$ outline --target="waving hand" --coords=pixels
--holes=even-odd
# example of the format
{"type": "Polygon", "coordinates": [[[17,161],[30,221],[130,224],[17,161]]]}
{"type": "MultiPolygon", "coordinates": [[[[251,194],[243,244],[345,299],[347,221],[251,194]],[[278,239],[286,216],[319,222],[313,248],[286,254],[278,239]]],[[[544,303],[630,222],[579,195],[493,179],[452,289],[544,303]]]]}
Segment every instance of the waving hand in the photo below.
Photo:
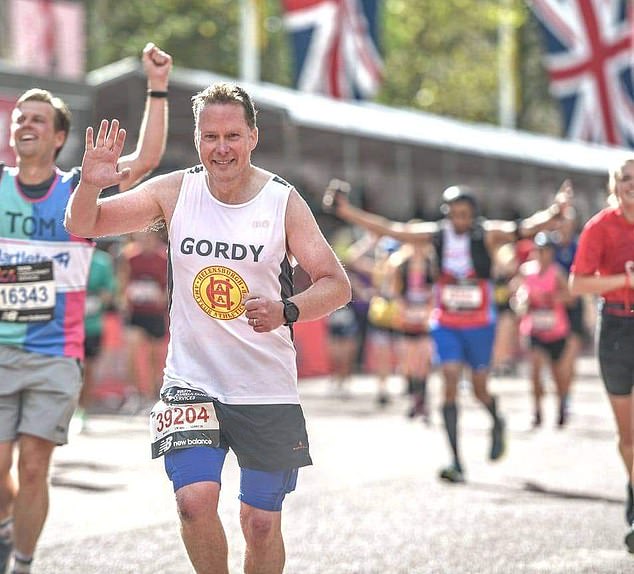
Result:
{"type": "Polygon", "coordinates": [[[117,163],[122,152],[126,135],[125,129],[120,129],[118,120],[114,119],[110,124],[107,120],[102,120],[97,135],[96,142],[94,138],[94,131],[92,127],[88,127],[86,131],[85,150],[82,162],[82,179],[83,183],[103,189],[120,183],[130,176],[130,171],[128,167],[118,172],[117,163]]]}

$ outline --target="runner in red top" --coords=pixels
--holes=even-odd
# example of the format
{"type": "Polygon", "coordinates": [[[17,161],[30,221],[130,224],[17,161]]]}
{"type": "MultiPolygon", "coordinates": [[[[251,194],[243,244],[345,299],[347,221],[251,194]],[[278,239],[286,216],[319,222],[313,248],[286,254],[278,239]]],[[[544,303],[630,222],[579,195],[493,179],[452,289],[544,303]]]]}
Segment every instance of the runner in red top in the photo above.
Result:
{"type": "Polygon", "coordinates": [[[573,294],[594,294],[602,296],[598,346],[598,356],[601,373],[616,420],[619,437],[619,449],[628,475],[626,517],[630,530],[625,539],[629,551],[634,553],[634,498],[632,490],[632,482],[634,475],[632,392],[634,384],[634,298],[634,176],[634,156],[625,161],[610,174],[608,207],[599,212],[586,223],[581,234],[577,251],[571,270],[570,287],[573,294]]]}
{"type": "Polygon", "coordinates": [[[126,315],[130,378],[138,394],[131,397],[131,404],[125,405],[128,410],[137,411],[156,402],[162,382],[163,373],[162,368],[165,358],[165,339],[167,331],[167,250],[166,245],[157,232],[141,232],[133,235],[133,241],[124,248],[120,271],[120,279],[126,315]],[[149,379],[149,385],[143,383],[145,373],[149,379]]]}

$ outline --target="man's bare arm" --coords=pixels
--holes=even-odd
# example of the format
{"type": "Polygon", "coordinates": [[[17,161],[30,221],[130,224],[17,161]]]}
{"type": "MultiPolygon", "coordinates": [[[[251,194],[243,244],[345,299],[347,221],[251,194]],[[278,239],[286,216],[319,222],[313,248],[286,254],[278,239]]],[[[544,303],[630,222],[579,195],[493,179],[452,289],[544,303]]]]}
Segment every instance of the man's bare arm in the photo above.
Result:
{"type": "Polygon", "coordinates": [[[493,249],[504,243],[515,241],[520,238],[531,238],[540,231],[551,228],[560,217],[564,217],[573,200],[573,189],[570,180],[565,180],[560,187],[552,203],[548,208],[538,211],[519,222],[495,220],[485,220],[484,227],[487,233],[487,242],[493,249]]]}
{"type": "MultiPolygon", "coordinates": [[[[130,168],[130,177],[119,184],[120,191],[126,191],[158,167],[165,149],[168,127],[168,100],[165,96],[159,98],[148,95],[140,129],[138,142],[134,152],[119,159],[119,170],[130,168]]],[[[163,92],[168,91],[169,77],[172,66],[172,57],[152,43],[148,43],[144,49],[142,57],[143,67],[146,74],[148,91],[163,92]]]]}
{"type": "Polygon", "coordinates": [[[290,253],[294,256],[301,267],[311,277],[312,285],[303,292],[293,297],[300,310],[300,321],[315,320],[346,304],[351,299],[351,287],[345,271],[328,243],[321,232],[309,207],[297,192],[293,191],[290,196],[287,208],[286,219],[287,240],[290,253]]]}
{"type": "Polygon", "coordinates": [[[81,178],[79,184],[70,198],[65,213],[65,227],[73,234],[85,237],[96,237],[121,234],[144,229],[161,219],[167,218],[164,206],[171,195],[177,194],[182,180],[182,172],[177,172],[151,179],[131,191],[105,199],[98,199],[101,189],[115,185],[129,177],[129,171],[118,171],[117,161],[123,147],[126,131],[119,129],[118,121],[114,120],[111,126],[105,119],[101,124],[96,140],[93,140],[93,130],[90,126],[86,132],[86,147],[82,163],[81,178]]]}
{"type": "Polygon", "coordinates": [[[386,235],[403,242],[422,242],[429,241],[431,237],[439,228],[436,222],[427,222],[405,223],[397,222],[361,209],[351,205],[348,199],[347,192],[334,188],[339,186],[349,190],[349,183],[338,180],[332,180],[325,192],[323,204],[326,209],[345,221],[362,227],[380,236],[386,235]]]}

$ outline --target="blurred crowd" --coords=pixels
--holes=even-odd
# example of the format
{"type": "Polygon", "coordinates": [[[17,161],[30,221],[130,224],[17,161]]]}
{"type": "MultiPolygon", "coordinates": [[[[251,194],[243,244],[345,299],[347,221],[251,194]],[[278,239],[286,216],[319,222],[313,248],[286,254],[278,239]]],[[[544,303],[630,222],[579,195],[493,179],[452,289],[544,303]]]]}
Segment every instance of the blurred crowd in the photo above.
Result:
{"type": "Polygon", "coordinates": [[[75,431],[85,430],[88,412],[102,408],[115,409],[127,414],[147,413],[158,398],[163,376],[163,368],[167,343],[167,291],[168,279],[166,234],[162,230],[141,232],[122,238],[100,240],[94,253],[90,269],[86,303],[85,325],[86,329],[84,375],[85,381],[72,425],[75,431]]]}
{"type": "MultiPolygon", "coordinates": [[[[422,244],[403,242],[350,225],[341,224],[330,238],[330,243],[345,266],[353,288],[353,300],[324,319],[327,334],[326,348],[309,350],[326,356],[333,396],[350,397],[349,382],[355,373],[376,376],[376,405],[381,408],[393,400],[388,388],[388,379],[396,375],[403,380],[403,392],[410,396],[410,405],[404,415],[430,423],[430,402],[427,396],[427,382],[438,361],[427,326],[433,310],[433,290],[437,264],[434,250],[422,244]]],[[[164,230],[137,233],[128,237],[100,239],[91,266],[86,310],[85,383],[74,421],[75,430],[84,429],[88,410],[113,409],[130,414],[147,412],[158,398],[167,343],[167,245],[164,230]]],[[[580,224],[575,217],[563,218],[554,230],[502,245],[493,256],[493,292],[497,314],[496,334],[491,365],[492,376],[518,376],[520,365],[527,374],[527,392],[532,393],[531,423],[535,428],[543,424],[542,399],[545,387],[552,383],[558,399],[557,425],[566,425],[576,360],[581,352],[591,351],[596,312],[592,296],[571,296],[566,287],[567,276],[574,257],[580,224]],[[530,302],[542,297],[538,304],[549,311],[559,300],[566,319],[560,320],[554,337],[543,346],[536,345],[533,331],[536,313],[529,313],[530,302]],[[560,278],[555,292],[530,284],[539,269],[551,267],[560,278]]],[[[548,323],[550,311],[541,315],[548,323]]]]}
{"type": "MultiPolygon", "coordinates": [[[[332,246],[345,265],[353,287],[353,300],[327,318],[328,352],[334,394],[347,398],[349,377],[356,373],[370,373],[377,378],[376,404],[386,406],[391,400],[386,383],[389,376],[399,375],[403,381],[403,389],[411,398],[411,404],[405,415],[430,421],[427,381],[437,363],[435,348],[427,328],[433,309],[433,289],[438,263],[434,250],[425,244],[402,242],[353,226],[343,226],[332,237],[332,246]]],[[[596,306],[591,296],[571,296],[567,288],[567,277],[575,254],[580,223],[573,212],[550,231],[538,233],[535,237],[503,244],[493,255],[493,293],[497,315],[491,370],[493,377],[518,376],[520,367],[527,373],[527,396],[532,396],[530,424],[537,428],[543,423],[542,398],[545,389],[551,382],[558,397],[557,425],[564,426],[568,420],[571,389],[575,374],[575,363],[581,352],[591,351],[596,315],[596,306]],[[537,284],[533,279],[548,269],[556,278],[552,287],[537,284]],[[539,328],[546,339],[540,345],[539,328]],[[541,318],[543,325],[535,325],[541,318]]]]}

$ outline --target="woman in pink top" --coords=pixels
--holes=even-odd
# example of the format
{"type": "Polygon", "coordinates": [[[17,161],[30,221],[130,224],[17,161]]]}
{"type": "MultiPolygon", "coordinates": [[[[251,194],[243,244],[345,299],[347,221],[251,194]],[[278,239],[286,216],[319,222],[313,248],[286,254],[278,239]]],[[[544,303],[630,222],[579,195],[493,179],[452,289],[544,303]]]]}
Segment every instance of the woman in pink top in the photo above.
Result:
{"type": "Polygon", "coordinates": [[[539,427],[542,421],[542,410],[541,406],[543,393],[541,374],[544,361],[548,361],[559,399],[558,426],[563,426],[567,419],[568,389],[567,379],[563,370],[564,365],[562,358],[570,328],[565,306],[569,296],[565,274],[555,260],[555,242],[550,234],[540,232],[535,237],[534,242],[535,246],[530,259],[521,266],[515,293],[515,303],[522,316],[520,327],[521,333],[530,339],[530,353],[531,375],[534,405],[533,427],[539,427]]]}

